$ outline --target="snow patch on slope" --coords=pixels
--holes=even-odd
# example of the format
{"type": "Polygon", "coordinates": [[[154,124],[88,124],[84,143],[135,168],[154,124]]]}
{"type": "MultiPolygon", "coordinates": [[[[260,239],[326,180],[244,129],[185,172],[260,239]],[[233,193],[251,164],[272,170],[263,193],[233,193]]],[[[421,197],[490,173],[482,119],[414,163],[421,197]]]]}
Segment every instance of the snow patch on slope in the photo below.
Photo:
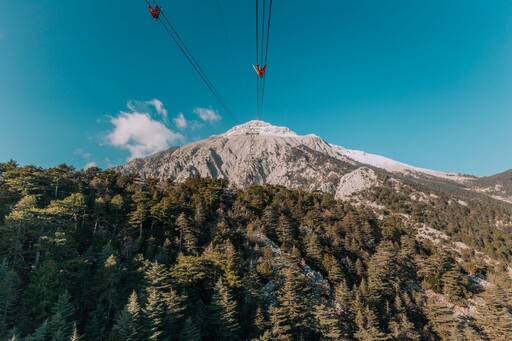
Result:
{"type": "Polygon", "coordinates": [[[243,124],[235,126],[222,135],[227,137],[231,136],[242,135],[249,135],[251,134],[269,136],[297,137],[300,136],[286,127],[274,126],[266,122],[258,120],[253,120],[243,124]]]}
{"type": "Polygon", "coordinates": [[[413,175],[417,172],[432,176],[438,177],[458,182],[463,182],[470,179],[460,174],[437,171],[416,167],[403,163],[378,155],[366,153],[367,152],[356,150],[351,150],[335,145],[330,145],[341,155],[349,158],[361,163],[384,169],[390,172],[408,173],[413,175]]]}

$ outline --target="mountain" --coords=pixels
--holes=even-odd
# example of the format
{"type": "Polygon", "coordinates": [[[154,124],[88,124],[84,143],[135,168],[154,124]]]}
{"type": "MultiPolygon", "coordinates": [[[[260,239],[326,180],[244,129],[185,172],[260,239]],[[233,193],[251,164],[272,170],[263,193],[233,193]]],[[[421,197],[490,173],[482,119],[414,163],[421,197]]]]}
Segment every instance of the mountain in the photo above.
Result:
{"type": "Polygon", "coordinates": [[[32,166],[19,166],[13,161],[0,164],[0,305],[0,339],[157,340],[512,340],[512,206],[509,202],[512,171],[488,177],[477,177],[421,169],[379,156],[335,146],[314,135],[299,136],[288,129],[255,120],[208,139],[130,162],[116,171],[93,167],[80,171],[65,165],[48,169],[32,166]],[[171,179],[176,181],[156,181],[152,178],[171,179]]]}
{"type": "Polygon", "coordinates": [[[301,136],[286,127],[278,127],[262,121],[255,120],[233,127],[224,134],[214,135],[207,139],[178,147],[174,147],[141,159],[135,159],[116,169],[123,173],[137,173],[143,178],[168,178],[180,182],[191,177],[208,177],[226,179],[239,188],[245,188],[251,185],[268,184],[283,185],[290,188],[329,193],[340,199],[348,199],[354,194],[382,183],[382,177],[390,176],[402,182],[415,184],[431,189],[470,198],[478,197],[512,204],[512,181],[506,175],[484,178],[467,175],[437,171],[416,167],[381,156],[330,144],[318,136],[312,134],[301,136]]]}

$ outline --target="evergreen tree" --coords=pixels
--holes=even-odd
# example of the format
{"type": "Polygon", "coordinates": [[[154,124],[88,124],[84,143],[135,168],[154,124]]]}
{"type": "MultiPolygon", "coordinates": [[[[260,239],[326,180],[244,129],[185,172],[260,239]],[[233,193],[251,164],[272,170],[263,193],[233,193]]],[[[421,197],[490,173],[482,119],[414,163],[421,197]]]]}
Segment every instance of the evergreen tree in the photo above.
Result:
{"type": "Polygon", "coordinates": [[[131,341],[141,340],[143,335],[143,330],[141,311],[138,300],[138,297],[135,291],[130,295],[129,301],[122,312],[118,316],[114,325],[112,329],[114,333],[118,336],[120,340],[131,341]]]}
{"type": "Polygon", "coordinates": [[[321,335],[327,340],[339,340],[342,338],[343,334],[339,321],[334,313],[328,310],[328,308],[323,304],[314,306],[314,314],[316,322],[316,331],[321,335]]]}
{"type": "Polygon", "coordinates": [[[52,259],[47,259],[38,267],[36,269],[30,279],[29,284],[26,290],[26,296],[24,300],[30,311],[33,318],[33,322],[38,323],[42,322],[46,318],[50,316],[50,308],[54,305],[58,298],[59,272],[57,265],[52,259]]]}
{"type": "Polygon", "coordinates": [[[441,280],[443,284],[443,291],[453,303],[463,304],[465,298],[467,294],[466,286],[468,282],[458,268],[452,267],[442,275],[441,280]]]}
{"type": "Polygon", "coordinates": [[[242,285],[242,281],[239,275],[242,267],[239,253],[238,252],[231,241],[227,240],[224,245],[225,264],[223,267],[225,277],[228,285],[233,288],[240,288],[242,285]]]}
{"type": "Polygon", "coordinates": [[[368,269],[368,287],[371,298],[374,302],[381,302],[384,300],[392,300],[395,290],[395,282],[399,279],[396,261],[396,252],[394,247],[390,241],[384,241],[378,245],[376,253],[372,257],[369,262],[368,269]]]}
{"type": "Polygon", "coordinates": [[[512,327],[511,316],[504,291],[500,287],[494,286],[495,287],[490,287],[482,294],[483,302],[477,306],[477,312],[476,319],[478,324],[483,330],[489,339],[494,340],[512,340],[512,327]]]}
{"type": "Polygon", "coordinates": [[[5,335],[9,327],[12,327],[12,321],[15,317],[16,311],[16,304],[18,300],[18,289],[20,282],[19,278],[15,271],[8,269],[6,259],[0,265],[0,337],[5,335]]]}
{"type": "Polygon", "coordinates": [[[308,235],[305,239],[306,249],[306,254],[308,258],[312,264],[317,265],[321,264],[322,256],[322,249],[318,236],[315,232],[313,232],[308,235]]]}
{"type": "Polygon", "coordinates": [[[310,292],[310,288],[305,284],[303,275],[298,267],[292,264],[284,269],[282,291],[278,297],[278,304],[270,309],[271,321],[273,327],[272,331],[275,337],[282,338],[302,338],[309,334],[309,329],[312,325],[312,310],[310,292]]]}
{"type": "Polygon", "coordinates": [[[147,322],[147,336],[148,340],[167,340],[170,336],[170,332],[169,334],[165,333],[165,306],[161,295],[159,291],[155,288],[150,288],[149,293],[144,311],[147,322]]]}
{"type": "Polygon", "coordinates": [[[291,248],[294,243],[295,235],[295,230],[291,222],[286,215],[282,214],[278,217],[278,222],[276,228],[276,233],[279,241],[284,248],[291,248]]]}
{"type": "Polygon", "coordinates": [[[271,306],[269,311],[270,315],[270,320],[272,327],[271,335],[277,340],[289,341],[294,339],[293,335],[293,328],[286,310],[281,306],[271,306]]]}
{"type": "Polygon", "coordinates": [[[258,306],[256,310],[255,316],[253,324],[254,328],[254,336],[259,336],[263,334],[268,328],[268,324],[263,313],[261,306],[258,306]]]}
{"type": "Polygon", "coordinates": [[[69,341],[81,341],[82,339],[82,338],[79,334],[77,328],[76,323],[74,323],[72,333],[69,339],[69,341]]]}
{"type": "Polygon", "coordinates": [[[198,251],[198,243],[197,232],[193,226],[184,213],[183,213],[178,216],[176,223],[180,232],[180,249],[182,248],[184,252],[188,254],[197,255],[198,251]]]}
{"type": "Polygon", "coordinates": [[[413,341],[420,341],[420,336],[418,332],[417,332],[413,323],[409,319],[405,313],[399,313],[390,321],[389,325],[389,329],[394,340],[413,341]]]}
{"type": "Polygon", "coordinates": [[[35,330],[33,334],[30,335],[27,339],[27,341],[43,341],[47,340],[47,337],[49,333],[48,328],[48,322],[49,321],[45,320],[40,327],[39,327],[35,330]]]}
{"type": "Polygon", "coordinates": [[[141,187],[133,194],[132,199],[135,206],[135,210],[130,213],[130,217],[129,222],[133,227],[138,228],[139,232],[139,237],[142,237],[144,223],[150,218],[150,204],[151,198],[148,192],[141,187]]]}
{"type": "Polygon", "coordinates": [[[343,279],[344,277],[341,266],[338,261],[334,256],[330,254],[326,254],[323,258],[323,259],[322,263],[324,268],[328,275],[329,280],[336,284],[340,283],[343,279]]]}
{"type": "Polygon", "coordinates": [[[363,311],[358,311],[356,315],[356,322],[358,329],[355,335],[358,340],[367,341],[381,341],[388,340],[391,338],[383,332],[380,328],[377,318],[374,312],[367,306],[363,311]]]}
{"type": "Polygon", "coordinates": [[[100,302],[107,302],[105,303],[107,310],[107,316],[111,316],[116,309],[119,301],[119,294],[117,287],[121,279],[121,271],[119,263],[117,258],[114,254],[110,254],[106,259],[98,271],[98,278],[100,290],[99,298],[100,302]]]}
{"type": "Polygon", "coordinates": [[[237,310],[237,305],[230,292],[229,288],[223,283],[222,279],[219,279],[215,285],[214,292],[210,306],[210,325],[214,334],[218,339],[231,340],[239,340],[240,327],[236,316],[237,310]]]}
{"type": "Polygon", "coordinates": [[[89,318],[86,325],[85,332],[87,339],[92,340],[102,340],[106,330],[108,319],[107,313],[106,309],[103,304],[99,303],[96,307],[95,310],[90,313],[89,318]]]}
{"type": "Polygon", "coordinates": [[[430,321],[431,326],[434,331],[443,339],[449,340],[452,334],[452,332],[458,325],[458,321],[454,316],[453,311],[444,304],[434,299],[427,300],[426,313],[430,321]]]}
{"type": "Polygon", "coordinates": [[[181,333],[181,338],[182,340],[195,341],[200,341],[201,339],[201,333],[200,331],[195,324],[192,318],[188,317],[185,322],[184,326],[181,333]]]}
{"type": "Polygon", "coordinates": [[[71,319],[74,314],[74,308],[70,301],[71,297],[67,291],[60,295],[56,303],[51,310],[52,315],[51,316],[48,323],[48,330],[52,340],[58,341],[67,339],[71,334],[74,323],[71,319]]]}

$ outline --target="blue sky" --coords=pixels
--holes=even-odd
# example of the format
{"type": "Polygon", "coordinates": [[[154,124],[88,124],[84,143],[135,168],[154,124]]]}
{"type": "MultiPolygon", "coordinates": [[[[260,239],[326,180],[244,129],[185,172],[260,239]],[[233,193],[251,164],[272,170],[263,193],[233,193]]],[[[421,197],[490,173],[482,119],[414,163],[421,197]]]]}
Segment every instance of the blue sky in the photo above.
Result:
{"type": "MultiPolygon", "coordinates": [[[[274,4],[263,120],[288,127],[300,134],[315,133],[332,143],[385,156],[420,167],[488,176],[512,168],[512,5],[509,0],[442,1],[322,0],[275,0],[274,4]]],[[[99,1],[1,0],[0,5],[0,161],[14,159],[23,164],[34,164],[46,167],[68,162],[80,169],[92,161],[103,168],[122,163],[132,156],[141,156],[170,145],[181,144],[223,132],[235,124],[222,109],[160,25],[150,17],[144,1],[99,1]]],[[[216,0],[186,1],[165,0],[161,2],[165,12],[239,121],[244,122],[256,117],[254,61],[254,1],[219,0],[233,53],[231,59],[216,0]]]]}

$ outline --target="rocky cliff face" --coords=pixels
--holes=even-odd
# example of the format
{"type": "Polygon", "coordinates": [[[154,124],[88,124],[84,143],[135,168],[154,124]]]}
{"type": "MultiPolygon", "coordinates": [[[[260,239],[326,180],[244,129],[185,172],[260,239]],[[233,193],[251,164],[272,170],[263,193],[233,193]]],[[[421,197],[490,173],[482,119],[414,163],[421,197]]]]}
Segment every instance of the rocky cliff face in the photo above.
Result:
{"type": "MultiPolygon", "coordinates": [[[[505,202],[512,202],[512,198],[506,192],[497,197],[495,191],[485,190],[494,186],[493,177],[487,178],[485,182],[476,177],[430,170],[415,167],[380,156],[332,145],[315,135],[299,135],[285,127],[277,127],[262,121],[252,121],[234,127],[223,134],[214,135],[207,139],[179,147],[174,147],[142,159],[136,159],[116,169],[124,173],[137,173],[144,178],[150,177],[163,179],[168,178],[179,182],[194,176],[228,179],[235,186],[243,188],[255,184],[277,184],[292,188],[329,193],[340,199],[346,199],[359,192],[379,185],[382,177],[391,176],[397,179],[421,184],[432,188],[460,194],[485,196],[505,202]]],[[[498,185],[504,187],[503,181],[508,181],[500,176],[498,185]]]]}
{"type": "Polygon", "coordinates": [[[118,169],[125,173],[134,172],[144,177],[170,178],[176,181],[182,181],[190,177],[196,176],[228,179],[232,183],[239,187],[246,187],[253,184],[278,184],[293,188],[322,191],[335,194],[341,178],[346,174],[358,168],[356,162],[344,156],[318,136],[312,135],[300,136],[284,127],[276,127],[262,121],[253,121],[234,127],[224,134],[212,136],[208,139],[158,153],[143,159],[137,159],[118,169]]]}

